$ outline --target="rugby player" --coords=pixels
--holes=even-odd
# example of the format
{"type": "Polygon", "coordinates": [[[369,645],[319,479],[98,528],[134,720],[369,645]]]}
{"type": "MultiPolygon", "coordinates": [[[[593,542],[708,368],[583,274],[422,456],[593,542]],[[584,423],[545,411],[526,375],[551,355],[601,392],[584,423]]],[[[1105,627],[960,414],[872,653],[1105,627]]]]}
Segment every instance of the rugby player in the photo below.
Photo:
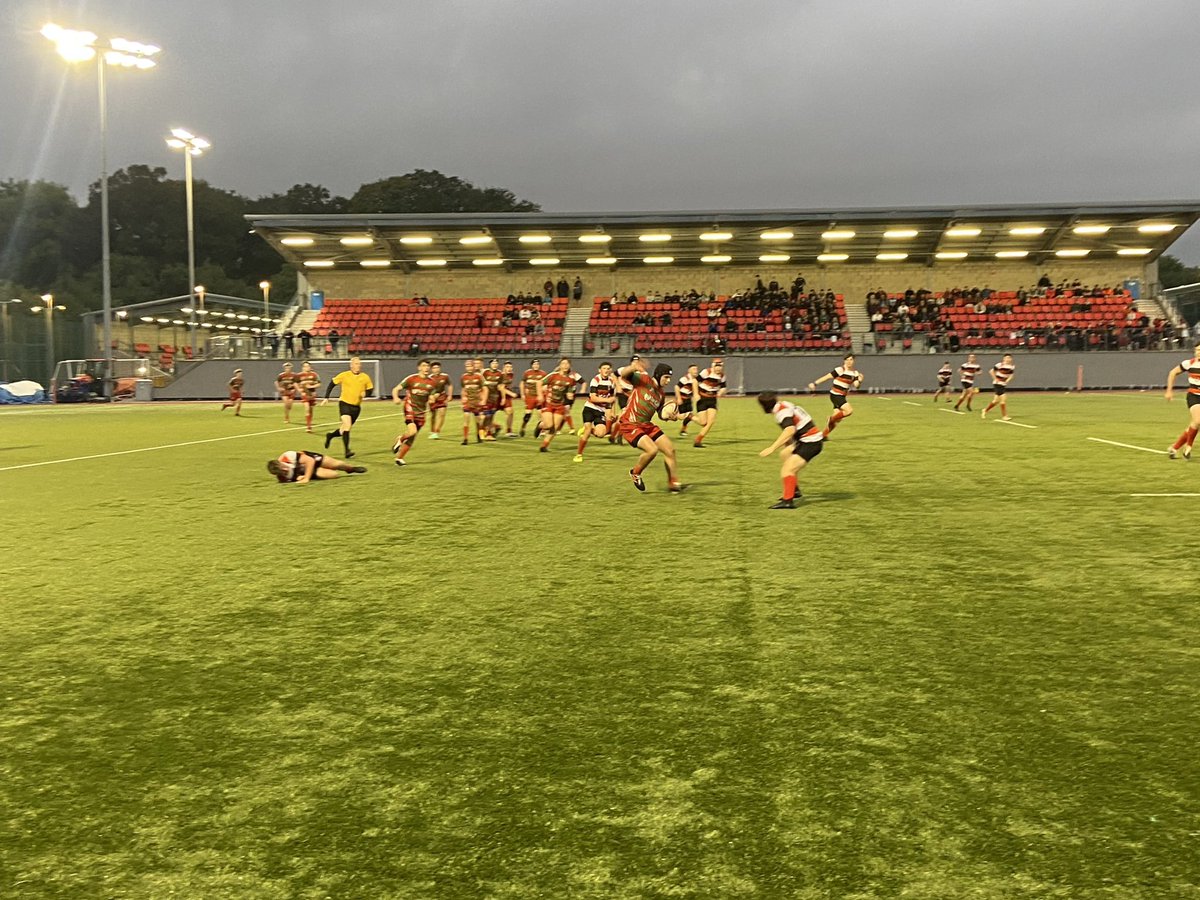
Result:
{"type": "Polygon", "coordinates": [[[430,379],[434,383],[435,389],[430,401],[430,433],[428,437],[435,440],[440,439],[440,433],[444,424],[447,412],[447,405],[453,394],[452,387],[453,381],[450,375],[443,372],[440,361],[434,360],[430,364],[430,379]]]}
{"type": "Polygon", "coordinates": [[[957,411],[965,400],[967,410],[972,411],[971,402],[978,390],[974,384],[975,379],[983,367],[977,362],[975,353],[970,353],[966,362],[959,367],[961,392],[954,407],[957,411]]]}
{"type": "Polygon", "coordinates": [[[482,374],[482,359],[468,359],[465,363],[465,370],[460,379],[463,420],[463,439],[461,443],[466,446],[469,442],[470,428],[473,419],[475,424],[476,443],[483,441],[483,411],[487,401],[487,391],[482,374]]]}
{"type": "Polygon", "coordinates": [[[530,419],[536,411],[540,413],[541,394],[541,383],[548,373],[541,369],[539,360],[533,359],[528,370],[523,373],[521,384],[525,410],[519,436],[524,437],[530,419]]]}
{"type": "Polygon", "coordinates": [[[662,407],[666,388],[671,384],[672,372],[670,365],[661,363],[656,366],[653,377],[646,373],[645,363],[636,358],[617,374],[631,385],[631,393],[620,418],[619,427],[630,446],[640,451],[641,455],[629,473],[631,481],[637,490],[644,492],[646,488],[641,475],[648,466],[661,452],[668,477],[668,489],[677,494],[684,489],[678,477],[676,453],[673,443],[653,421],[653,417],[662,407]]]}
{"type": "Polygon", "coordinates": [[[312,433],[313,412],[317,399],[317,390],[320,384],[320,376],[313,370],[311,362],[305,361],[302,365],[301,371],[297,376],[297,385],[300,392],[301,401],[305,404],[306,433],[312,433]]]}
{"type": "Polygon", "coordinates": [[[306,484],[312,480],[326,480],[336,478],[342,473],[364,473],[368,470],[362,466],[354,466],[325,454],[308,451],[287,451],[277,458],[267,462],[267,470],[282,483],[306,484]]]}
{"type": "Polygon", "coordinates": [[[950,383],[952,377],[953,371],[950,361],[946,360],[936,374],[937,382],[937,389],[933,397],[933,402],[936,404],[940,396],[944,393],[946,396],[946,403],[951,402],[953,393],[950,383]]]}
{"type": "Polygon", "coordinates": [[[610,421],[613,417],[613,405],[615,401],[615,384],[610,363],[604,362],[598,368],[597,375],[589,381],[587,400],[583,408],[583,424],[579,430],[579,441],[576,455],[572,462],[581,463],[584,458],[583,453],[591,436],[604,437],[608,433],[610,421]]]}
{"type": "Polygon", "coordinates": [[[574,400],[575,380],[572,376],[571,360],[563,358],[554,372],[550,373],[540,385],[542,407],[540,429],[542,440],[539,451],[548,452],[549,445],[554,437],[563,426],[567,409],[574,400]]]}
{"type": "Polygon", "coordinates": [[[514,368],[512,362],[507,362],[503,365],[499,388],[501,393],[500,408],[506,415],[506,437],[511,438],[518,437],[513,429],[514,421],[514,400],[517,396],[511,387],[515,379],[514,368]]]}
{"type": "Polygon", "coordinates": [[[236,368],[231,378],[228,383],[229,389],[229,399],[221,405],[221,411],[232,406],[235,410],[235,415],[240,417],[240,410],[242,406],[244,380],[242,368],[236,368]]]}
{"type": "Polygon", "coordinates": [[[393,388],[392,397],[395,404],[401,404],[401,393],[405,393],[404,402],[405,429],[396,439],[392,447],[396,465],[402,467],[406,465],[405,458],[415,441],[418,432],[425,424],[430,399],[436,390],[436,386],[430,376],[431,362],[427,359],[420,359],[417,372],[408,376],[393,388]]]}
{"type": "Polygon", "coordinates": [[[1007,387],[1011,380],[1015,371],[1013,363],[1013,357],[1009,354],[1005,354],[1000,362],[993,366],[989,372],[992,379],[994,398],[981,413],[981,418],[986,419],[987,413],[996,406],[1000,406],[1003,421],[1009,421],[1010,417],[1007,413],[1006,395],[1007,387]]]}
{"type": "Polygon", "coordinates": [[[678,379],[675,385],[675,395],[677,407],[677,413],[681,420],[681,429],[678,436],[688,436],[687,428],[694,415],[693,400],[699,375],[699,365],[690,365],[685,374],[678,379]]]}
{"type": "Polygon", "coordinates": [[[814,390],[816,386],[827,380],[832,380],[829,396],[834,410],[823,432],[827,436],[841,420],[853,414],[853,409],[848,400],[849,391],[862,385],[863,375],[854,368],[855,358],[852,353],[845,355],[842,365],[835,368],[808,385],[809,390],[814,390]]]}
{"type": "Polygon", "coordinates": [[[772,415],[782,431],[771,445],[759,452],[759,456],[765,458],[780,449],[782,490],[782,496],[770,509],[795,509],[795,500],[801,498],[797,482],[798,472],[822,451],[825,437],[822,431],[803,408],[788,402],[780,401],[774,392],[765,392],[758,395],[758,402],[764,412],[772,415]]]}
{"type": "Polygon", "coordinates": [[[716,420],[718,398],[727,392],[722,358],[714,358],[710,366],[700,372],[696,381],[696,411],[693,418],[700,424],[701,428],[694,441],[694,447],[703,448],[705,439],[716,420]]]}
{"type": "Polygon", "coordinates": [[[1200,428],[1200,341],[1196,341],[1192,357],[1183,361],[1168,373],[1166,384],[1165,399],[1170,402],[1173,398],[1175,380],[1181,373],[1187,373],[1188,378],[1187,399],[1187,406],[1189,417],[1189,425],[1175,442],[1168,450],[1168,457],[1174,460],[1181,449],[1185,459],[1190,459],[1193,445],[1200,428]]]}
{"type": "Polygon", "coordinates": [[[483,421],[485,435],[494,439],[496,433],[500,428],[494,424],[495,413],[500,409],[502,397],[500,386],[502,379],[502,373],[498,359],[493,358],[489,362],[487,367],[482,369],[480,373],[482,375],[487,392],[487,398],[483,410],[483,421]]]}
{"type": "Polygon", "coordinates": [[[294,401],[298,376],[293,370],[293,363],[285,362],[282,370],[275,379],[275,388],[283,401],[284,409],[284,424],[290,424],[290,414],[294,401]]]}

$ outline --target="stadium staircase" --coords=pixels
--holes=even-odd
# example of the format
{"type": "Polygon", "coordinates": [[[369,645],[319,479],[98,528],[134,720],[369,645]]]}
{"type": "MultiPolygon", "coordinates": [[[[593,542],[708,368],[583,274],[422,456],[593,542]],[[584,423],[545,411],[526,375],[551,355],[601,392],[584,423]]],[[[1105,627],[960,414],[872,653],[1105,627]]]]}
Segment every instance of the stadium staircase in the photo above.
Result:
{"type": "Polygon", "coordinates": [[[311,333],[314,326],[320,313],[320,310],[302,310],[295,315],[292,320],[290,326],[293,334],[299,334],[300,331],[307,330],[311,333]]]}
{"type": "Polygon", "coordinates": [[[589,305],[583,304],[569,308],[564,321],[559,349],[562,356],[569,357],[581,355],[585,352],[584,346],[588,329],[589,321],[592,311],[589,305]]]}
{"type": "Polygon", "coordinates": [[[845,313],[846,327],[851,337],[850,349],[860,346],[865,349],[873,345],[870,323],[870,317],[867,312],[865,304],[850,303],[845,306],[845,313]]]}

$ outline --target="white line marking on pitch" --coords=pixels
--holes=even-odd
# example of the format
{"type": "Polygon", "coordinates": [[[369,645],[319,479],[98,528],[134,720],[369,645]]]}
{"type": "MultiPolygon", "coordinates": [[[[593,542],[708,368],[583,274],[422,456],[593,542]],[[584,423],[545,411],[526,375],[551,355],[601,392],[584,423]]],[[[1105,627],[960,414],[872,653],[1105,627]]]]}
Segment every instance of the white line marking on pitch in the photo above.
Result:
{"type": "Polygon", "coordinates": [[[906,400],[902,402],[906,405],[921,407],[926,406],[923,404],[911,401],[906,400]]]}
{"type": "MultiPolygon", "coordinates": [[[[42,461],[5,467],[0,468],[1,472],[80,461],[84,461],[168,449],[225,441],[248,437],[291,432],[303,427],[298,425],[285,428],[240,434],[162,445],[69,458],[42,461]]],[[[393,417],[391,416],[361,417],[359,421],[393,417]]],[[[323,424],[335,424],[331,422],[318,425],[323,428],[323,424]]]]}
{"type": "Polygon", "coordinates": [[[1030,425],[1013,421],[1006,421],[1002,419],[994,419],[993,421],[1008,425],[1035,429],[1039,426],[1030,425]]]}
{"type": "Polygon", "coordinates": [[[1167,455],[1167,451],[1144,447],[1092,437],[1088,437],[1086,440],[1101,443],[1131,449],[1163,455],[1167,455]]]}
{"type": "Polygon", "coordinates": [[[940,409],[942,412],[960,415],[966,415],[966,413],[962,411],[958,410],[950,409],[940,409]]]}
{"type": "Polygon", "coordinates": [[[875,399],[884,400],[892,400],[893,398],[885,396],[879,396],[875,399]]]}
{"type": "Polygon", "coordinates": [[[1200,493],[1135,493],[1128,495],[1131,497],[1200,497],[1200,493]]]}

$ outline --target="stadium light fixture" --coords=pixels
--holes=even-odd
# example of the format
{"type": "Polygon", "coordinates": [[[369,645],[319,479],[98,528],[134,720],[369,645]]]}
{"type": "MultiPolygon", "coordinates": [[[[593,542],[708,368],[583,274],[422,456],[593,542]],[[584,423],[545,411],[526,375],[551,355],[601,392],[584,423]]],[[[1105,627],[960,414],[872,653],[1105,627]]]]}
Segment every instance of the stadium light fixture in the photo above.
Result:
{"type": "Polygon", "coordinates": [[[787,254],[765,254],[759,256],[759,261],[769,263],[780,263],[789,261],[791,257],[787,254]]]}
{"type": "Polygon", "coordinates": [[[817,256],[818,261],[823,262],[837,262],[846,261],[849,257],[849,255],[844,253],[824,253],[817,256]]]}
{"type": "Polygon", "coordinates": [[[374,245],[374,238],[367,236],[351,236],[341,238],[339,242],[344,246],[349,247],[362,247],[374,245]]]}
{"type": "Polygon", "coordinates": [[[1015,236],[1037,236],[1043,234],[1047,229],[1042,226],[1017,226],[1009,229],[1009,234],[1015,236]]]}
{"type": "Polygon", "coordinates": [[[1013,259],[1024,258],[1028,255],[1028,251],[1024,250],[1012,250],[1008,251],[1000,251],[995,253],[995,257],[1001,259],[1013,259]]]}
{"type": "Polygon", "coordinates": [[[700,241],[717,242],[731,240],[733,237],[733,233],[726,231],[712,231],[699,234],[700,241]]]}
{"type": "Polygon", "coordinates": [[[432,236],[416,235],[408,235],[400,238],[400,242],[405,245],[412,246],[421,246],[431,244],[433,240],[432,236]]]}
{"type": "Polygon", "coordinates": [[[151,323],[155,322],[155,317],[146,315],[148,316],[141,316],[140,321],[147,323],[151,323]]]}
{"type": "Polygon", "coordinates": [[[647,264],[669,264],[674,262],[674,257],[668,256],[648,256],[643,258],[643,262],[647,264]]]}
{"type": "Polygon", "coordinates": [[[639,241],[649,243],[663,243],[668,242],[672,239],[672,235],[668,233],[646,233],[639,236],[639,241]]]}
{"type": "Polygon", "coordinates": [[[706,255],[701,257],[701,262],[713,264],[727,263],[732,260],[732,256],[728,255],[719,254],[717,255],[706,255]]]}
{"type": "Polygon", "coordinates": [[[478,258],[472,260],[473,265],[482,267],[491,266],[501,266],[506,260],[502,258],[478,258]]]}
{"type": "Polygon", "coordinates": [[[305,260],[303,264],[305,267],[312,268],[332,268],[335,264],[335,260],[321,259],[316,259],[314,260],[305,260]]]}
{"type": "Polygon", "coordinates": [[[793,231],[781,230],[776,231],[770,231],[762,232],[759,236],[761,240],[770,241],[783,241],[792,239],[794,235],[793,231]]]}
{"type": "Polygon", "coordinates": [[[547,234],[526,234],[519,236],[518,241],[523,244],[528,244],[533,245],[551,243],[552,237],[547,234]]]}
{"type": "Polygon", "coordinates": [[[280,239],[280,243],[285,246],[292,247],[308,247],[314,245],[314,239],[310,237],[305,237],[294,236],[280,239]]]}
{"type": "Polygon", "coordinates": [[[1077,226],[1072,229],[1075,234],[1086,235],[1101,235],[1106,234],[1112,226],[1099,224],[1093,224],[1091,225],[1083,225],[1077,226]]]}
{"type": "Polygon", "coordinates": [[[944,234],[948,237],[957,238],[969,238],[979,236],[982,232],[981,228],[970,226],[957,226],[947,230],[944,234]]]}
{"type": "Polygon", "coordinates": [[[856,232],[849,229],[835,229],[822,232],[822,238],[827,241],[840,240],[848,240],[856,237],[856,232]]]}
{"type": "Polygon", "coordinates": [[[528,261],[531,265],[540,266],[557,266],[560,262],[560,258],[550,257],[545,257],[543,258],[532,258],[528,261]]]}
{"type": "Polygon", "coordinates": [[[1055,251],[1056,257],[1065,258],[1077,258],[1086,257],[1091,251],[1087,249],[1077,249],[1070,248],[1066,249],[1060,249],[1055,251]]]}
{"type": "Polygon", "coordinates": [[[589,257],[584,261],[589,265],[601,265],[608,266],[615,265],[618,260],[614,257],[589,257]]]}
{"type": "Polygon", "coordinates": [[[942,251],[935,253],[935,258],[941,260],[956,260],[965,258],[969,255],[963,251],[942,251]]]}
{"type": "Polygon", "coordinates": [[[901,229],[894,229],[886,230],[883,235],[885,239],[890,239],[894,240],[901,239],[909,239],[917,237],[919,233],[918,229],[905,228],[901,229]]]}
{"type": "Polygon", "coordinates": [[[107,143],[107,105],[106,66],[145,69],[153,68],[156,64],[152,57],[160,52],[161,47],[117,37],[107,40],[108,49],[101,48],[97,34],[89,31],[67,29],[49,22],[41,30],[41,34],[54,44],[59,55],[69,62],[87,62],[95,58],[97,66],[101,163],[100,192],[101,205],[102,351],[105,364],[104,377],[106,395],[111,396],[111,385],[113,380],[111,258],[108,186],[107,143]]]}
{"type": "Polygon", "coordinates": [[[901,261],[908,258],[908,253],[896,253],[884,252],[876,255],[876,260],[883,261],[901,261]]]}
{"type": "Polygon", "coordinates": [[[459,243],[465,246],[473,246],[491,243],[494,239],[489,235],[470,235],[459,238],[459,243]]]}
{"type": "Polygon", "coordinates": [[[390,267],[391,262],[387,259],[363,259],[365,260],[360,260],[359,265],[365,268],[383,268],[390,267]]]}
{"type": "Polygon", "coordinates": [[[271,283],[267,279],[259,282],[259,287],[263,294],[263,314],[264,322],[269,316],[269,296],[271,287],[271,283]]]}
{"type": "Polygon", "coordinates": [[[1161,234],[1168,233],[1179,227],[1177,224],[1169,223],[1146,223],[1148,224],[1139,225],[1137,229],[1139,233],[1148,234],[1161,234]]]}
{"type": "Polygon", "coordinates": [[[46,336],[47,364],[47,385],[53,377],[56,364],[54,346],[54,332],[53,323],[55,311],[63,311],[67,308],[63,305],[55,303],[52,294],[41,295],[42,304],[30,308],[30,313],[45,313],[44,317],[46,336]]]}
{"type": "Polygon", "coordinates": [[[582,243],[589,243],[596,244],[607,243],[612,240],[611,236],[607,234],[597,233],[587,234],[579,236],[578,241],[582,243]]]}
{"type": "MultiPolygon", "coordinates": [[[[188,276],[189,285],[194,285],[196,280],[195,267],[194,200],[192,158],[198,156],[211,147],[211,143],[183,128],[173,128],[166,142],[170,148],[183,151],[185,164],[185,186],[187,230],[188,276]]],[[[197,325],[194,313],[189,317],[189,334],[193,359],[198,358],[197,325]]]]}
{"type": "Polygon", "coordinates": [[[442,267],[447,265],[447,260],[443,259],[421,259],[417,261],[417,265],[424,267],[442,267]]]}
{"type": "Polygon", "coordinates": [[[1117,256],[1142,256],[1150,254],[1153,250],[1150,248],[1122,248],[1117,250],[1117,256]]]}

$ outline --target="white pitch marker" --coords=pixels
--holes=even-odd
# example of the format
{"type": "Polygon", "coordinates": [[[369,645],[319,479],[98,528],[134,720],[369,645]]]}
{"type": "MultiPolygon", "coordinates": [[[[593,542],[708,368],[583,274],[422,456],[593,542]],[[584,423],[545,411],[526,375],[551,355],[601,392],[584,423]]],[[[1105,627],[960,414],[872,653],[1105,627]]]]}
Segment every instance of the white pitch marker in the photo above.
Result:
{"type": "Polygon", "coordinates": [[[959,415],[966,415],[966,413],[960,410],[954,409],[947,409],[943,408],[939,410],[942,412],[959,415]]]}
{"type": "Polygon", "coordinates": [[[1178,497],[1191,498],[1200,497],[1200,493],[1131,493],[1129,497],[1178,497]]]}
{"type": "Polygon", "coordinates": [[[918,407],[923,407],[926,405],[924,404],[906,400],[902,402],[907,405],[918,407]]]}
{"type": "Polygon", "coordinates": [[[999,419],[994,419],[993,421],[1003,424],[1033,429],[1036,429],[1038,426],[1023,423],[1009,420],[999,419]]]}
{"type": "Polygon", "coordinates": [[[1088,436],[1087,440],[1090,441],[1124,448],[1131,449],[1163,455],[1167,455],[1167,451],[1108,440],[1088,436]]]}

